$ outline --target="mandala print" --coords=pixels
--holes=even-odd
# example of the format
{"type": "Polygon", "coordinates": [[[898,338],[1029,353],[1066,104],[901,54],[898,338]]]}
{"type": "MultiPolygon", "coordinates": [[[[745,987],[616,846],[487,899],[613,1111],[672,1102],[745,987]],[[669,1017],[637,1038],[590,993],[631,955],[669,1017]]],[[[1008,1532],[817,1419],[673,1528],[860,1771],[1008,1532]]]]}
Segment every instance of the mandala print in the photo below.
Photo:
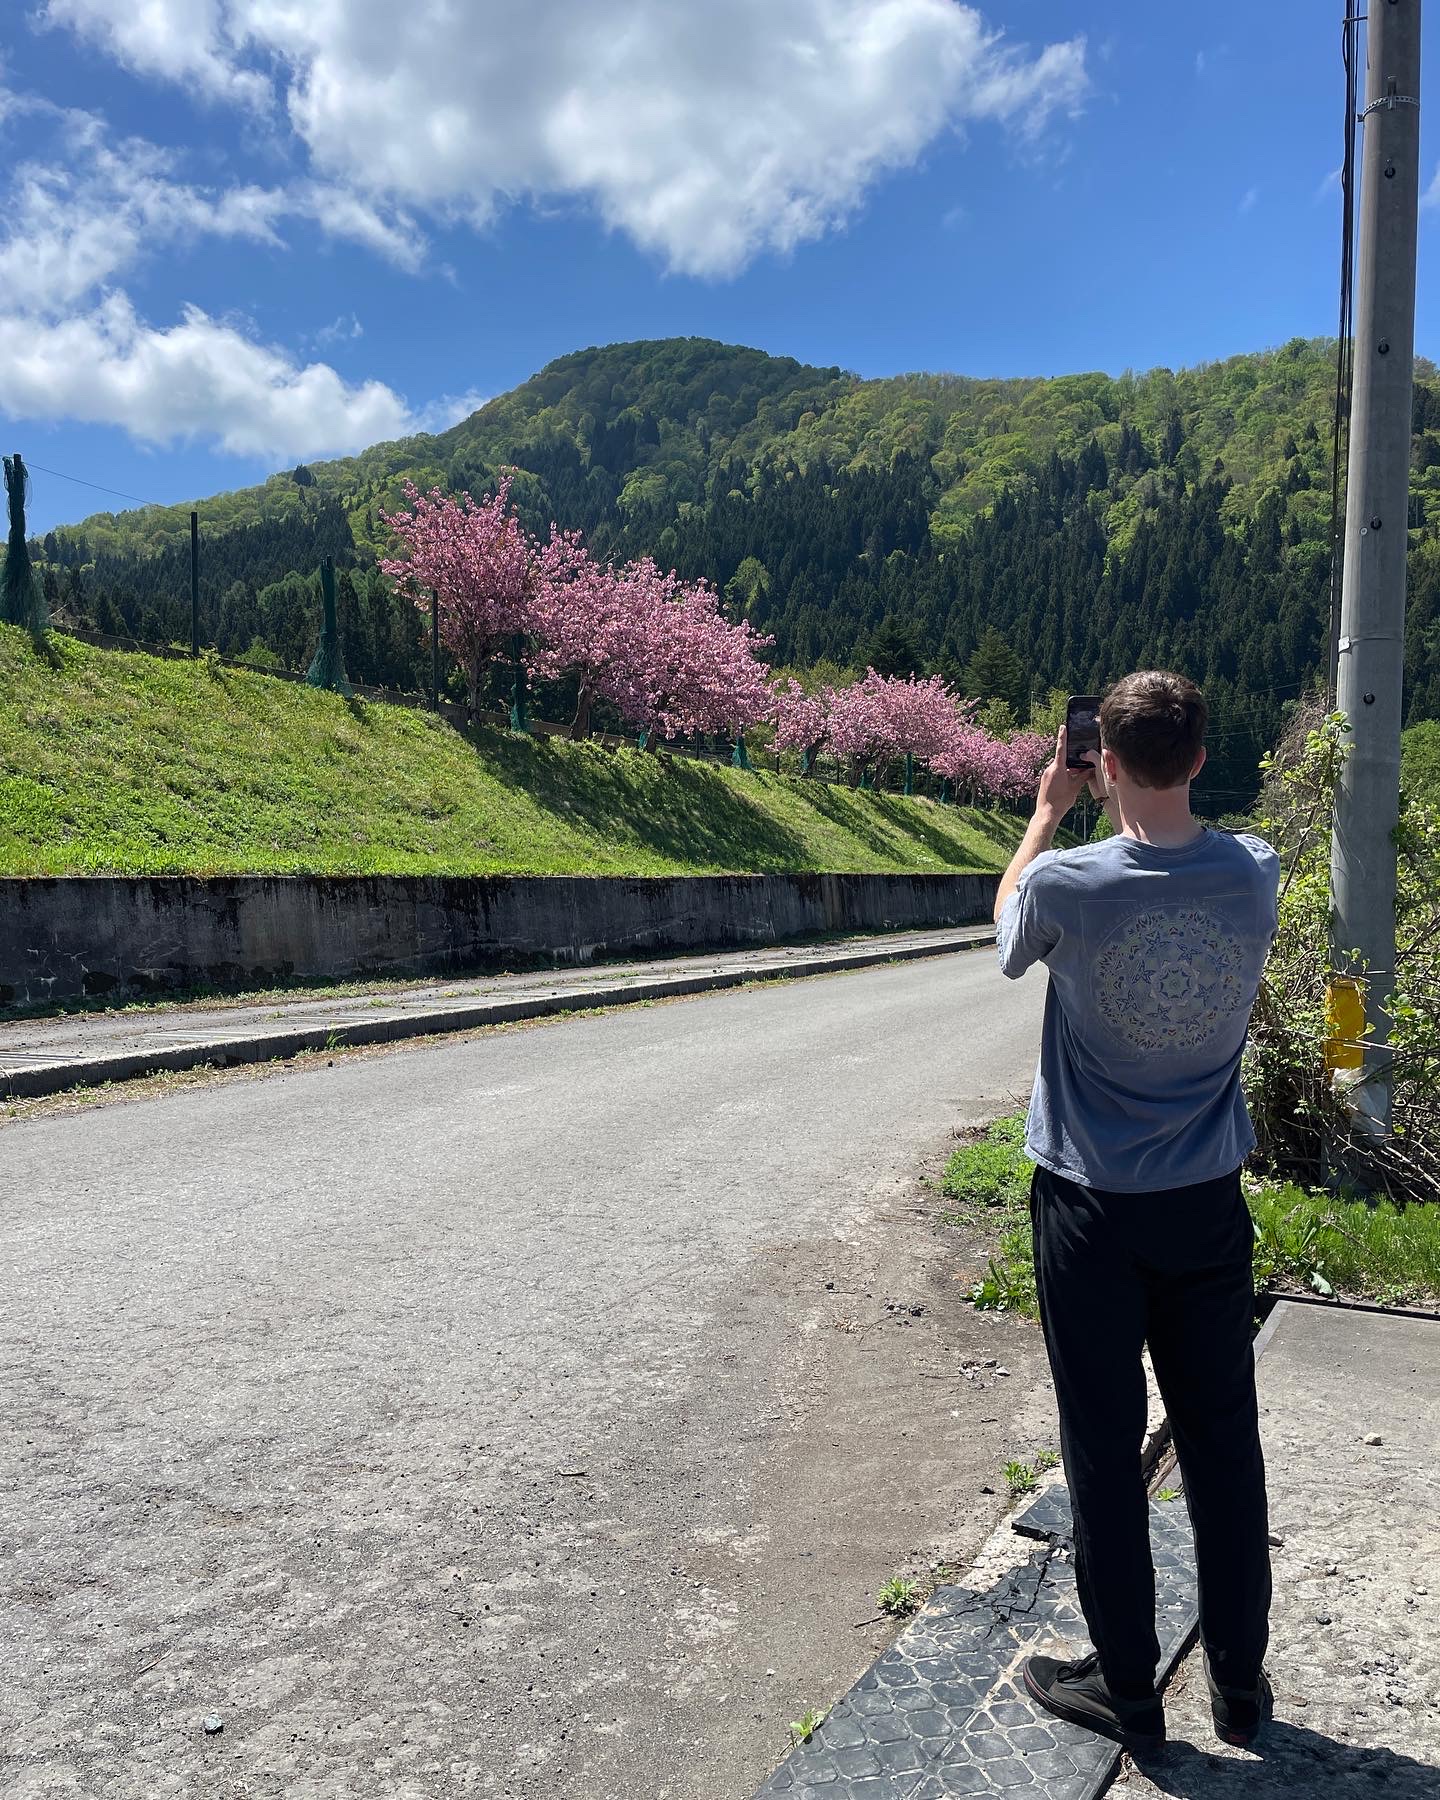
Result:
{"type": "Polygon", "coordinates": [[[1148,1052],[1197,1048],[1211,1040],[1243,1003],[1246,993],[1243,946],[1231,927],[1198,907],[1148,911],[1129,918],[1104,941],[1092,967],[1094,1001],[1107,1026],[1134,1049],[1148,1052]]]}

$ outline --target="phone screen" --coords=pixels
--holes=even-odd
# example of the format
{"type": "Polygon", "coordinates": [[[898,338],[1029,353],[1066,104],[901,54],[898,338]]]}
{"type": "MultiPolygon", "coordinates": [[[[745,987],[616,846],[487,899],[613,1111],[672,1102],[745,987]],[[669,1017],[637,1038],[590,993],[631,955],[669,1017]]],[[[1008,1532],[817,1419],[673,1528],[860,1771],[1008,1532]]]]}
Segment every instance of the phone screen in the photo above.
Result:
{"type": "Polygon", "coordinates": [[[1072,768],[1089,767],[1084,752],[1098,752],[1100,742],[1099,725],[1100,696],[1072,696],[1068,699],[1066,715],[1067,765],[1072,768]]]}

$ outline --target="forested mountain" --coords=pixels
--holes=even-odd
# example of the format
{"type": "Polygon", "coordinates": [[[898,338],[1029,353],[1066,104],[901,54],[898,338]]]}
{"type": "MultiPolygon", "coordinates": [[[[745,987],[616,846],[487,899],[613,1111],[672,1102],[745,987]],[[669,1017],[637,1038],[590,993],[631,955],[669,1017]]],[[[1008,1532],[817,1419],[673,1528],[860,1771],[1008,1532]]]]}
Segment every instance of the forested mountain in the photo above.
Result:
{"type": "MultiPolygon", "coordinates": [[[[1054,686],[1086,691],[1138,663],[1177,665],[1205,684],[1215,713],[1208,791],[1218,811],[1253,791],[1255,761],[1279,730],[1282,708],[1324,667],[1329,596],[1330,450],[1334,344],[1310,340],[1181,372],[1003,380],[925,374],[874,380],[690,338],[611,346],[567,355],[444,434],[387,444],[200,503],[206,636],[226,651],[301,666],[314,646],[313,567],[325,552],[342,564],[341,611],[352,675],[409,686],[423,679],[419,624],[372,568],[403,480],[481,491],[503,464],[520,469],[514,495],[529,525],[581,527],[602,555],[650,554],[688,577],[708,576],[757,627],[774,635],[777,663],[938,669],[969,690],[1007,699],[1018,714],[1054,686]]],[[[61,615],[140,638],[188,636],[188,509],[145,508],[54,532],[38,548],[51,601],[61,615]]],[[[1440,718],[1440,380],[1424,362],[1417,366],[1407,716],[1440,718]]]]}

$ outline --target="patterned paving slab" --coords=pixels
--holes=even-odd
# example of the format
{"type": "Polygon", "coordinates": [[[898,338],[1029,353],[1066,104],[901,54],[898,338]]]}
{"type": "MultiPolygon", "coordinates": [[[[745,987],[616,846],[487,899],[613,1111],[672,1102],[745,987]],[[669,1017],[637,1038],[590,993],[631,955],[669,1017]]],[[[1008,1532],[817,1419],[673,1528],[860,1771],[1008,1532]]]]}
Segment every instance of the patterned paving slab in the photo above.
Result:
{"type": "MultiPolygon", "coordinates": [[[[1020,1660],[1035,1649],[1078,1655],[1089,1648],[1076,1599],[1073,1567],[1061,1532],[985,1594],[954,1586],[940,1588],[916,1619],[834,1707],[810,1741],[797,1747],[754,1797],[763,1800],[944,1800],[964,1796],[1010,1796],[1030,1800],[1086,1800],[1102,1790],[1120,1759],[1117,1745],[1051,1717],[1029,1703],[1019,1676],[1020,1660]]],[[[1197,1619],[1193,1545],[1184,1506],[1157,1502],[1150,1509],[1163,1674],[1168,1674],[1192,1635],[1197,1619]]],[[[1060,1486],[1041,1497],[1052,1502],[1044,1517],[1069,1517],[1068,1493],[1060,1486]]]]}

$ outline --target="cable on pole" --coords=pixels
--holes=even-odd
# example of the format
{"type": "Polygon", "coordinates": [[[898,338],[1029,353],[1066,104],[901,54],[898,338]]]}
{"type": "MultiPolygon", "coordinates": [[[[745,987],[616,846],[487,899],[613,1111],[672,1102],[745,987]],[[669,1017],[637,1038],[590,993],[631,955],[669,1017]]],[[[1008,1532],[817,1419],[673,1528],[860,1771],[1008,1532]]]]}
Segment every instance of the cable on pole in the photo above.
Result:
{"type": "Polygon", "coordinates": [[[1343,556],[1342,472],[1347,455],[1353,368],[1354,190],[1358,89],[1358,28],[1365,16],[1350,13],[1350,0],[1345,0],[1342,24],[1342,60],[1344,72],[1344,105],[1343,148],[1340,175],[1341,209],[1341,244],[1337,362],[1332,434],[1331,557],[1328,680],[1328,704],[1333,711],[1337,692],[1343,556]]]}

